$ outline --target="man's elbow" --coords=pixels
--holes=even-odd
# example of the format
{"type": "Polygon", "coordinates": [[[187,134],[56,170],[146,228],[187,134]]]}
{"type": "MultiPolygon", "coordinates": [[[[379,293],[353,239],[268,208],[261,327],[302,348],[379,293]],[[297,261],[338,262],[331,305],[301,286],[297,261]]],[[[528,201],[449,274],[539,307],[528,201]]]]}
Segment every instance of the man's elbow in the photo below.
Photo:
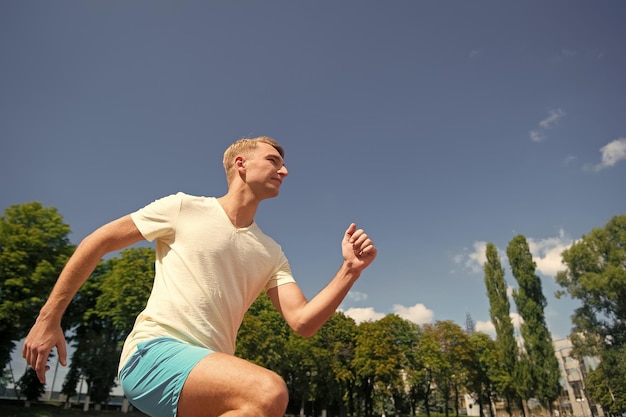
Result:
{"type": "Polygon", "coordinates": [[[318,329],[318,327],[311,324],[303,323],[297,323],[296,325],[292,326],[293,331],[300,336],[305,338],[309,338],[315,335],[318,329]]]}

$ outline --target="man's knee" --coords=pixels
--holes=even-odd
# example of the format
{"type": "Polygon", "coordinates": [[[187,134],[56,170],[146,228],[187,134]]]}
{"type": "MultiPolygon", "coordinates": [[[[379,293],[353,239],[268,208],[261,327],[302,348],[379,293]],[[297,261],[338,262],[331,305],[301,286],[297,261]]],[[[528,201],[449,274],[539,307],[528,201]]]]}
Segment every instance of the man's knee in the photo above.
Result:
{"type": "Polygon", "coordinates": [[[258,407],[265,411],[269,416],[283,416],[286,410],[289,400],[287,387],[283,379],[278,375],[272,372],[267,375],[262,381],[259,381],[259,386],[257,392],[258,403],[258,407]]]}
{"type": "Polygon", "coordinates": [[[274,417],[283,417],[288,403],[288,391],[285,383],[279,375],[271,371],[235,357],[223,354],[214,353],[207,356],[192,370],[187,379],[182,390],[178,405],[178,416],[183,417],[195,417],[218,416],[231,411],[237,411],[232,415],[274,417]]]}

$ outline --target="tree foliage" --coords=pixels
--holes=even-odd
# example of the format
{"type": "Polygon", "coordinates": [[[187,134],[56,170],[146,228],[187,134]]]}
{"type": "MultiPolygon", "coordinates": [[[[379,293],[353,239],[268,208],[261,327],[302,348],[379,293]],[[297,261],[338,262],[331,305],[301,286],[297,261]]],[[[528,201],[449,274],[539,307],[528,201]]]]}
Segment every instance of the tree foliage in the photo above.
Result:
{"type": "Polygon", "coordinates": [[[22,377],[17,381],[17,385],[20,390],[22,395],[24,395],[27,401],[36,401],[44,394],[45,390],[45,385],[40,382],[33,368],[28,367],[22,377]]]}
{"type": "Polygon", "coordinates": [[[531,384],[523,388],[526,394],[525,398],[535,397],[545,406],[551,410],[553,402],[558,398],[561,389],[559,382],[560,373],[557,360],[555,356],[551,336],[546,324],[544,310],[547,305],[546,299],[543,293],[541,279],[536,274],[536,265],[532,258],[526,238],[522,235],[517,235],[509,244],[507,248],[507,254],[513,275],[520,286],[512,292],[519,313],[523,320],[520,330],[524,340],[524,345],[526,353],[525,358],[529,366],[528,370],[531,378],[525,380],[531,384]]]}
{"type": "Polygon", "coordinates": [[[444,413],[447,417],[450,409],[454,409],[456,415],[458,415],[459,393],[463,384],[467,379],[469,366],[473,356],[470,350],[469,337],[461,328],[458,324],[448,320],[449,321],[437,321],[434,326],[435,330],[435,334],[442,360],[438,370],[435,374],[435,380],[443,403],[444,413]]]}
{"type": "Polygon", "coordinates": [[[100,263],[92,275],[82,287],[72,305],[70,316],[80,317],[80,323],[74,330],[74,334],[71,339],[75,348],[70,369],[63,390],[72,393],[72,385],[81,374],[85,378],[91,399],[98,404],[108,401],[111,389],[115,386],[119,358],[124,340],[132,328],[135,318],[144,308],[151,290],[154,276],[154,251],[149,248],[130,248],[121,252],[120,256],[100,263]]]}
{"type": "Polygon", "coordinates": [[[573,320],[574,325],[573,334],[588,334],[586,341],[594,343],[598,341],[607,345],[621,346],[626,344],[626,215],[613,217],[604,228],[596,228],[576,242],[562,254],[567,269],[557,274],[557,283],[565,289],[556,295],[567,294],[574,299],[581,300],[581,305],[574,311],[573,320]]]}
{"type": "Polygon", "coordinates": [[[327,323],[320,329],[316,335],[319,347],[328,357],[328,362],[330,366],[326,397],[331,407],[335,401],[341,415],[352,414],[355,409],[356,390],[355,381],[356,377],[352,363],[354,359],[356,346],[356,336],[358,332],[358,327],[353,319],[340,312],[335,312],[327,323]]]}
{"type": "Polygon", "coordinates": [[[391,314],[376,322],[368,322],[360,324],[353,364],[359,383],[363,388],[363,392],[367,394],[366,412],[371,413],[374,407],[374,401],[378,401],[378,406],[385,410],[385,399],[391,399],[394,410],[402,409],[405,401],[405,375],[410,363],[409,358],[417,343],[416,334],[417,326],[395,315],[391,314]]]}
{"type": "Polygon", "coordinates": [[[497,249],[491,242],[486,245],[486,256],[487,260],[484,266],[484,277],[490,308],[490,317],[496,331],[496,348],[497,364],[492,371],[492,376],[497,390],[506,401],[507,412],[512,415],[512,404],[520,402],[516,400],[517,394],[515,372],[518,355],[518,351],[514,333],[514,327],[510,315],[510,305],[504,269],[501,264],[497,249]]]}
{"type": "Polygon", "coordinates": [[[52,207],[47,208],[36,202],[10,206],[0,218],[0,364],[4,370],[17,341],[23,338],[34,321],[63,266],[74,249],[68,238],[70,229],[56,209],[52,207]]]}
{"type": "Polygon", "coordinates": [[[573,326],[571,337],[578,355],[599,355],[602,361],[599,368],[589,373],[589,377],[594,383],[590,385],[589,394],[607,410],[616,413],[626,411],[626,392],[624,382],[626,378],[626,215],[614,216],[603,228],[596,228],[576,242],[562,254],[566,269],[557,274],[557,282],[563,289],[556,296],[568,295],[581,303],[572,316],[573,326]]]}
{"type": "Polygon", "coordinates": [[[493,341],[488,335],[480,332],[474,332],[469,336],[469,340],[471,357],[467,364],[467,374],[464,385],[473,396],[479,407],[479,413],[481,417],[485,415],[485,408],[489,409],[489,415],[495,415],[492,409],[492,404],[498,396],[498,390],[496,384],[496,378],[498,366],[498,353],[497,342],[493,341]]]}
{"type": "Polygon", "coordinates": [[[601,404],[605,412],[608,412],[614,415],[621,415],[626,409],[626,376],[626,346],[620,347],[622,348],[606,350],[602,356],[602,360],[597,369],[590,371],[586,379],[587,393],[596,403],[601,404]]]}
{"type": "Polygon", "coordinates": [[[265,294],[260,294],[245,315],[239,330],[235,355],[258,365],[272,370],[283,376],[284,356],[289,335],[289,328],[269,299],[265,294]]]}
{"type": "Polygon", "coordinates": [[[431,411],[435,405],[435,400],[434,395],[436,384],[435,379],[441,368],[445,366],[439,343],[436,333],[436,328],[430,324],[421,325],[419,332],[418,342],[414,354],[415,359],[408,377],[411,400],[415,408],[421,403],[427,416],[431,416],[431,411]]]}

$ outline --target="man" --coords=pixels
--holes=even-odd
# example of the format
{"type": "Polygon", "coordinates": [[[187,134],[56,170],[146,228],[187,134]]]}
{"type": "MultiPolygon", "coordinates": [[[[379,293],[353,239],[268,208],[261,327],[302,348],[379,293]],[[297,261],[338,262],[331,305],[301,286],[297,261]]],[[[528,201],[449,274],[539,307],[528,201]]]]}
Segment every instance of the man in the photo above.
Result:
{"type": "Polygon", "coordinates": [[[154,417],[283,416],[289,400],[284,381],[275,373],[234,356],[236,334],[245,312],[263,289],[294,332],[306,337],[313,335],[332,315],[361,273],[376,257],[377,249],[364,231],[351,224],[346,231],[341,244],[343,262],[337,274],[321,292],[308,302],[293,279],[289,265],[279,245],[260,230],[253,220],[260,202],[278,195],[280,187],[288,172],[284,164],[284,149],[270,137],[238,140],[225,151],[224,160],[229,192],[219,198],[194,197],[181,193],[160,199],[137,211],[101,227],[82,241],[65,267],[25,341],[22,355],[44,383],[48,355],[53,347],[57,348],[60,362],[66,366],[66,343],[60,324],[62,315],[73,297],[106,253],[119,250],[142,240],[156,240],[156,269],[153,289],[145,309],[139,316],[124,346],[120,363],[120,378],[125,395],[139,409],[154,417]]]}

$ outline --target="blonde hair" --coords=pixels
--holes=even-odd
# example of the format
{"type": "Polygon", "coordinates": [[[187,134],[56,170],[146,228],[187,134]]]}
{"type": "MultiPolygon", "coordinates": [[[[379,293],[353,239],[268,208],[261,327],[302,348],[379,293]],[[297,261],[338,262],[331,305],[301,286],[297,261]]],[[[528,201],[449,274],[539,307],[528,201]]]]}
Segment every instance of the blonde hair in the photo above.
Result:
{"type": "Polygon", "coordinates": [[[233,169],[234,161],[237,156],[242,156],[249,157],[256,148],[259,143],[265,143],[275,148],[284,159],[284,149],[278,142],[271,138],[266,136],[261,136],[254,138],[243,138],[238,140],[228,147],[224,154],[223,163],[229,185],[232,180],[234,173],[233,169]]]}

